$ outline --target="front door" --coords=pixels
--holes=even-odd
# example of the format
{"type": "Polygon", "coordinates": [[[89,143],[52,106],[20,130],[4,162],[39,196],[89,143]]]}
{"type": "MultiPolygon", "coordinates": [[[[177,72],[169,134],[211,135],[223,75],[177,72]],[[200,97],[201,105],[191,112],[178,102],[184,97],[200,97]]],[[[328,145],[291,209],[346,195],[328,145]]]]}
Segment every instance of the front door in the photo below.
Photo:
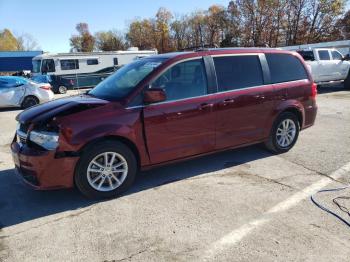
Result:
{"type": "Polygon", "coordinates": [[[332,50],[331,52],[333,65],[333,69],[332,70],[334,74],[334,76],[333,80],[344,80],[347,76],[349,71],[350,63],[349,61],[345,61],[343,60],[343,56],[336,50],[332,50]]]}
{"type": "Polygon", "coordinates": [[[215,148],[215,112],[212,110],[214,105],[207,93],[207,81],[203,59],[196,59],[184,61],[173,65],[159,76],[151,85],[151,87],[158,88],[162,88],[166,91],[167,98],[165,102],[158,103],[145,106],[143,111],[144,117],[145,133],[147,145],[151,160],[153,164],[195,155],[211,151],[215,148]]]}

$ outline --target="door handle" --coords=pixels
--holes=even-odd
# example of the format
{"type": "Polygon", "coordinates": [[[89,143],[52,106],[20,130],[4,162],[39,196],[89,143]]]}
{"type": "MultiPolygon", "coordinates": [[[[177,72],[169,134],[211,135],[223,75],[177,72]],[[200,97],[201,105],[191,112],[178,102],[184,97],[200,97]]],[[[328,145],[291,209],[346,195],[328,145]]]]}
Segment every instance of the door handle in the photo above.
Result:
{"type": "Polygon", "coordinates": [[[264,95],[255,95],[254,98],[262,100],[266,98],[265,97],[264,95]]]}
{"type": "Polygon", "coordinates": [[[220,103],[221,106],[225,106],[235,103],[235,100],[233,98],[230,98],[226,99],[220,103]]]}
{"type": "Polygon", "coordinates": [[[181,118],[185,115],[181,112],[175,112],[177,113],[173,113],[167,116],[166,119],[168,120],[172,120],[181,118]]]}
{"type": "Polygon", "coordinates": [[[204,103],[199,106],[199,110],[211,109],[213,106],[213,104],[211,103],[204,103]]]}

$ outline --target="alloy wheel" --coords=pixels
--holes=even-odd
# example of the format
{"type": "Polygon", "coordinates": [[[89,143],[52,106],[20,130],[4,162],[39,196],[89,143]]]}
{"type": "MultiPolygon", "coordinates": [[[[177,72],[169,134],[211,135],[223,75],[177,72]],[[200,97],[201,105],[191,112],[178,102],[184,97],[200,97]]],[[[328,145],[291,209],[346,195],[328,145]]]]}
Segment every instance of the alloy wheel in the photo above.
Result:
{"type": "Polygon", "coordinates": [[[284,119],[280,124],[277,129],[276,136],[276,140],[279,146],[283,148],[289,147],[294,141],[296,136],[296,126],[293,120],[289,119],[284,119]]]}
{"type": "Polygon", "coordinates": [[[119,187],[123,183],[127,176],[128,170],[128,165],[126,159],[121,155],[115,152],[105,152],[98,155],[91,160],[88,166],[87,171],[87,178],[89,183],[91,187],[98,191],[106,192],[111,191],[119,187]]]}

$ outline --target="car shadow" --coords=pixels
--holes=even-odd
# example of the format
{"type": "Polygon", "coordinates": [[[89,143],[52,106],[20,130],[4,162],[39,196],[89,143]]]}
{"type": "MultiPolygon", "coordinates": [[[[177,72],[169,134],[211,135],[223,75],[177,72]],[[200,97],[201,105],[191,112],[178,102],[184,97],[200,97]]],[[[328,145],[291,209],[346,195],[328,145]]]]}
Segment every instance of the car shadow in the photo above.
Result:
{"type": "Polygon", "coordinates": [[[338,84],[340,83],[336,84],[330,84],[319,86],[317,89],[318,94],[324,94],[338,92],[345,91],[349,91],[345,89],[343,84],[342,83],[338,84]]]}
{"type": "Polygon", "coordinates": [[[19,111],[23,110],[19,107],[6,107],[4,108],[0,108],[0,112],[4,112],[15,111],[19,111]]]}
{"type": "MultiPolygon", "coordinates": [[[[0,171],[0,229],[42,217],[62,212],[86,207],[98,202],[84,198],[76,189],[47,191],[36,191],[24,184],[22,180],[16,176],[13,169],[0,171]]],[[[132,188],[121,196],[122,197],[146,190],[160,187],[167,184],[208,173],[232,167],[259,159],[265,158],[272,155],[258,146],[251,146],[246,148],[231,150],[182,162],[175,164],[157,168],[151,170],[140,172],[135,183],[132,188]]]]}

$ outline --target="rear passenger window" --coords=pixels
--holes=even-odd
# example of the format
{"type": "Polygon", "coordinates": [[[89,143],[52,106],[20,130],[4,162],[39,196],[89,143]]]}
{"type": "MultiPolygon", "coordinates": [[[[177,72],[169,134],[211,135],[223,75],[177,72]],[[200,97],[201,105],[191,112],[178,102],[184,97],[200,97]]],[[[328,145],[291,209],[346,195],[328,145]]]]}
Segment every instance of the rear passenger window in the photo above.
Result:
{"type": "Polygon", "coordinates": [[[300,60],[296,57],[292,55],[286,54],[265,54],[270,69],[271,79],[272,83],[278,83],[298,80],[309,79],[306,71],[300,60]]]}
{"type": "Polygon", "coordinates": [[[320,61],[321,60],[330,60],[330,56],[328,50],[320,50],[321,51],[318,51],[320,61]]]}
{"type": "Polygon", "coordinates": [[[97,65],[98,63],[98,59],[87,59],[87,65],[97,65]]]}
{"type": "Polygon", "coordinates": [[[197,59],[180,63],[173,66],[160,75],[151,85],[154,88],[161,88],[165,90],[167,98],[167,101],[177,100],[186,98],[195,97],[207,94],[207,82],[204,65],[202,59],[197,59]]]}
{"type": "Polygon", "coordinates": [[[79,69],[79,61],[76,59],[68,59],[66,60],[60,60],[61,70],[70,70],[79,69]]]}
{"type": "Polygon", "coordinates": [[[218,87],[220,92],[255,86],[263,85],[263,76],[259,58],[257,55],[247,55],[243,56],[231,56],[215,57],[213,58],[215,66],[217,79],[218,83],[218,87]]]}

